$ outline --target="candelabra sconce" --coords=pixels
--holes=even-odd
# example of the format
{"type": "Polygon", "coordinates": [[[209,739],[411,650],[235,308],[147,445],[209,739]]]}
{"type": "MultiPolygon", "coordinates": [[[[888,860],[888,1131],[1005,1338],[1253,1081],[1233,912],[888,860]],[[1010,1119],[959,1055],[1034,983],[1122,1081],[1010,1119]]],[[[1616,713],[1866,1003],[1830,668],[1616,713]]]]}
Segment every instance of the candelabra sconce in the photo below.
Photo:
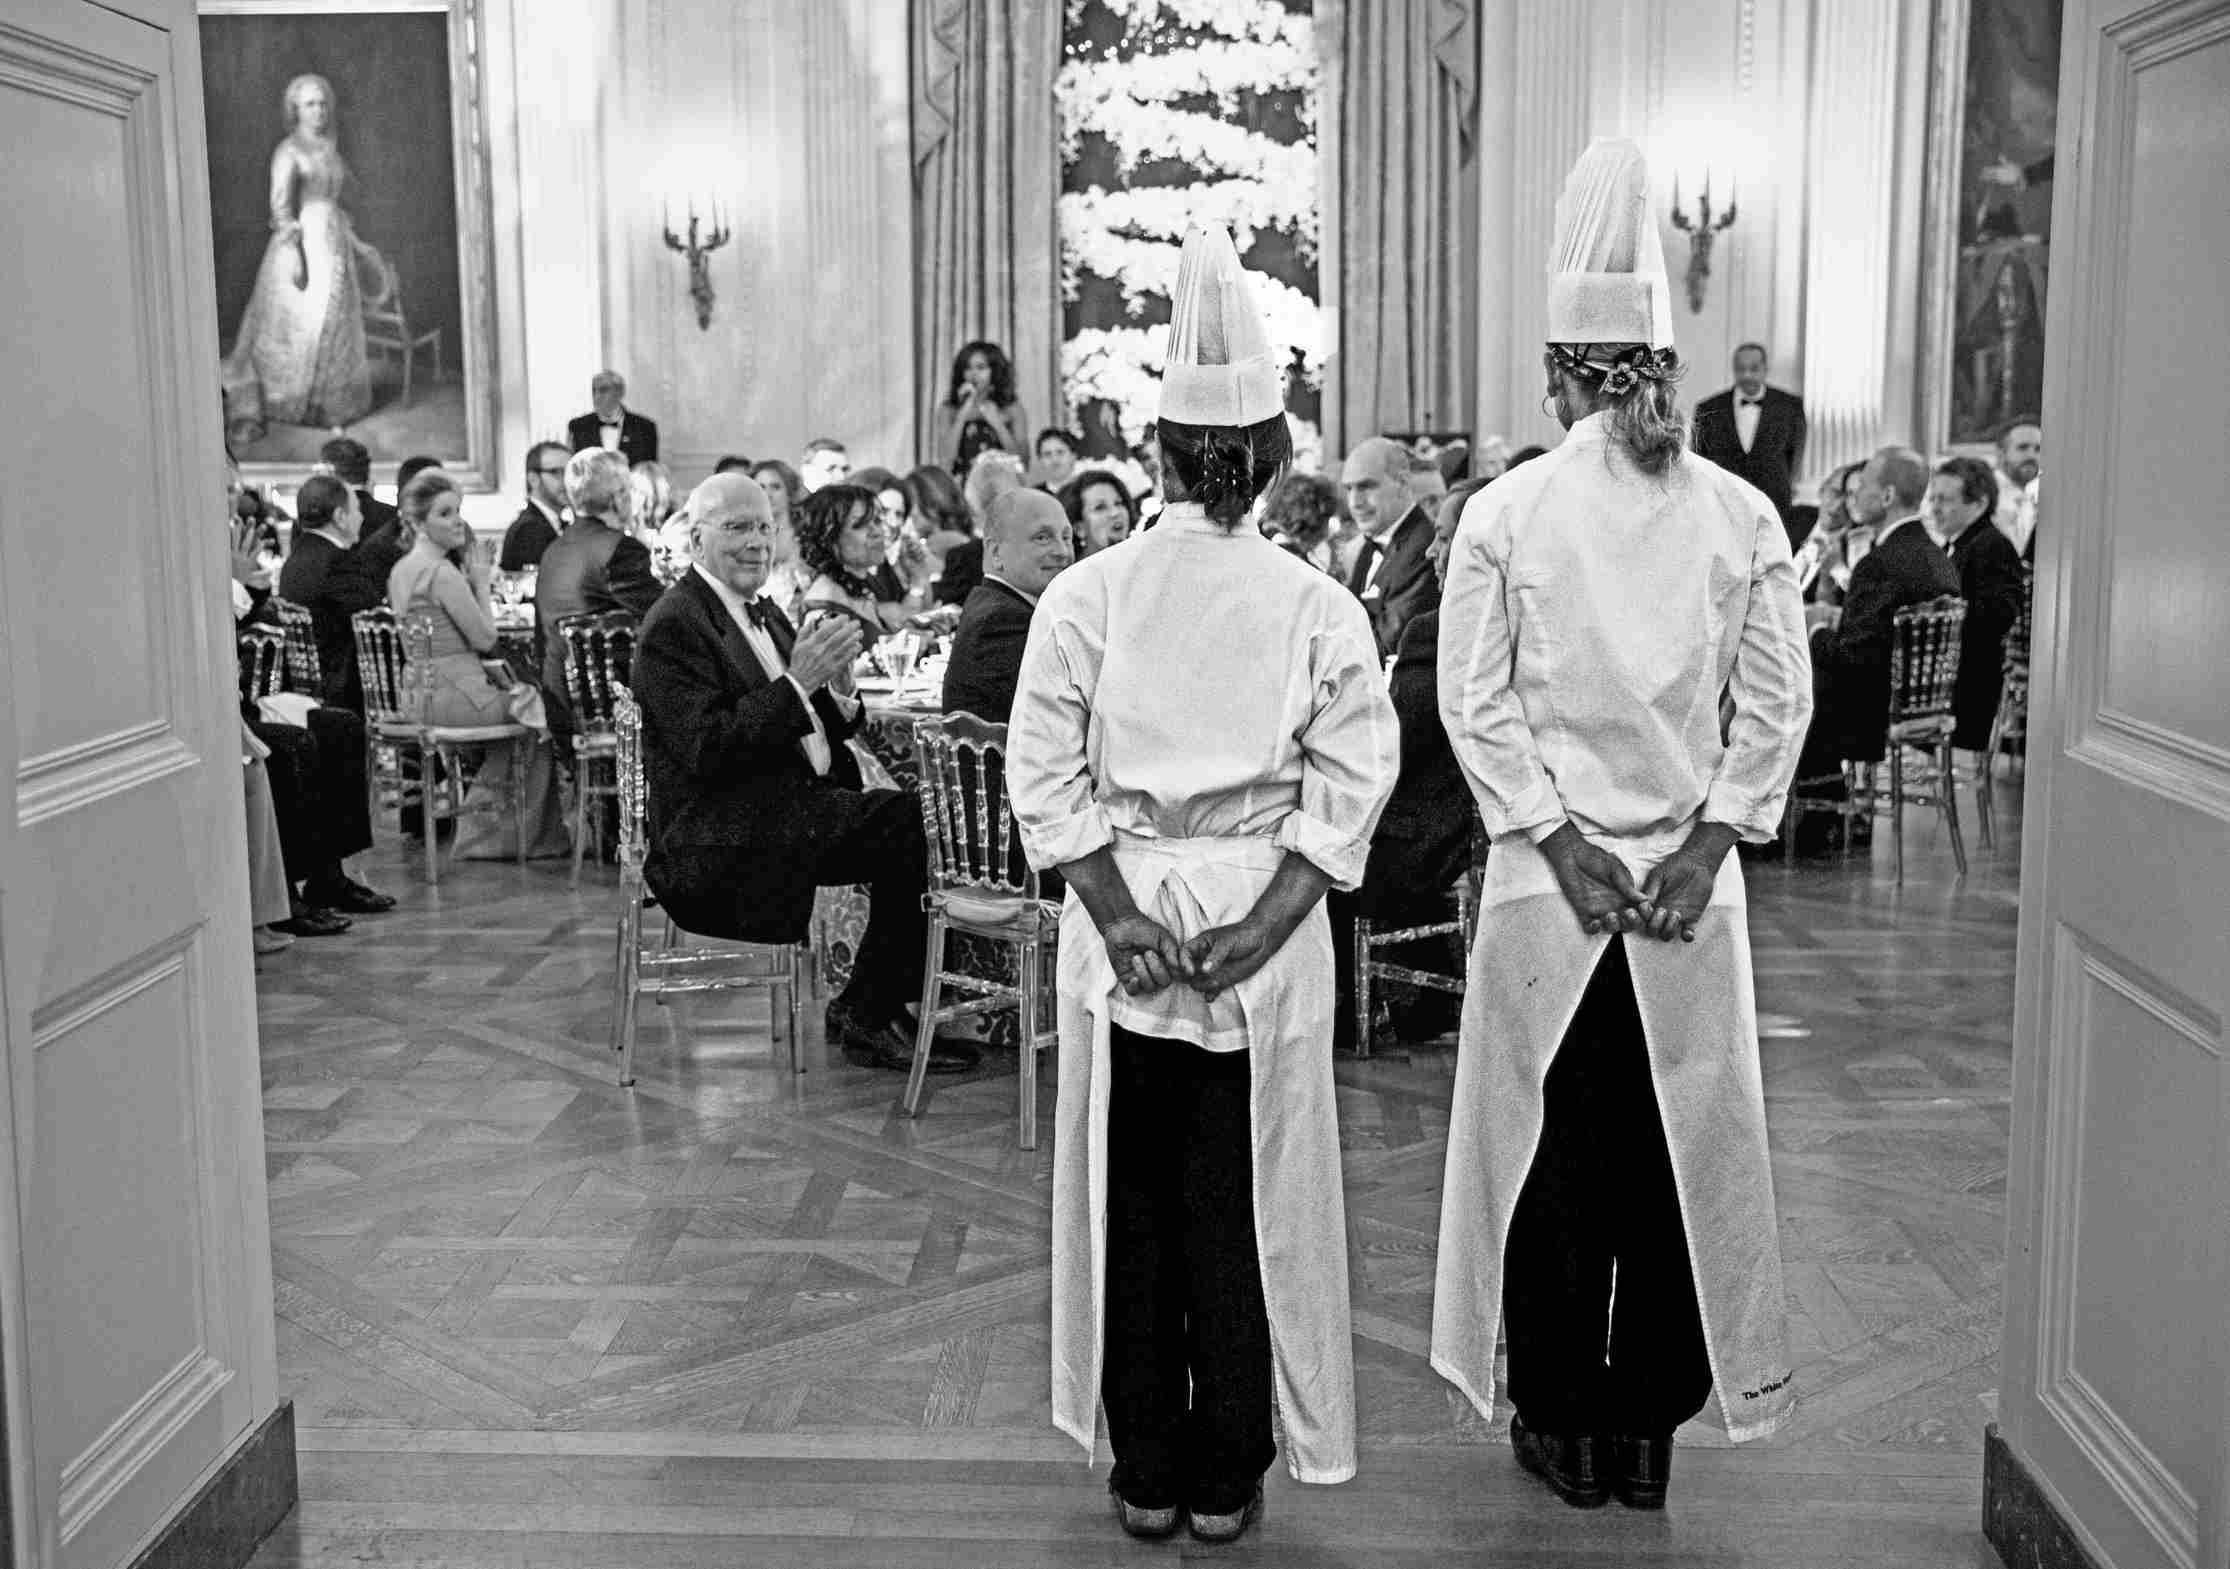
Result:
{"type": "Polygon", "coordinates": [[[711,203],[709,223],[701,229],[699,215],[692,198],[686,211],[686,237],[675,233],[669,209],[664,216],[664,242],[668,249],[687,257],[690,278],[689,291],[700,330],[708,329],[715,302],[715,294],[709,275],[709,256],[730,241],[731,233],[717,201],[711,203]]]}
{"type": "Polygon", "coordinates": [[[1738,215],[1736,192],[1731,187],[1723,213],[1714,214],[1708,169],[1705,174],[1702,193],[1692,218],[1682,202],[1678,176],[1674,176],[1672,221],[1675,227],[1690,236],[1690,255],[1685,277],[1687,297],[1692,313],[1700,313],[1704,304],[1710,272],[1710,263],[1717,235],[1734,224],[1738,215]]]}

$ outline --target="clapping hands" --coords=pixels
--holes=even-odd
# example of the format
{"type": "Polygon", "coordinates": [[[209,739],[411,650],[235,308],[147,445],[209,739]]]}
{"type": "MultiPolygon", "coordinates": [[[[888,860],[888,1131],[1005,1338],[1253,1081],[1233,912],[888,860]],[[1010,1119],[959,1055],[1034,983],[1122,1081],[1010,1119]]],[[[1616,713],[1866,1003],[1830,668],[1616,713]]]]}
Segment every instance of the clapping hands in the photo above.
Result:
{"type": "Polygon", "coordinates": [[[271,574],[261,561],[261,532],[258,524],[250,519],[233,522],[228,533],[232,579],[250,590],[263,590],[271,587],[271,574]]]}

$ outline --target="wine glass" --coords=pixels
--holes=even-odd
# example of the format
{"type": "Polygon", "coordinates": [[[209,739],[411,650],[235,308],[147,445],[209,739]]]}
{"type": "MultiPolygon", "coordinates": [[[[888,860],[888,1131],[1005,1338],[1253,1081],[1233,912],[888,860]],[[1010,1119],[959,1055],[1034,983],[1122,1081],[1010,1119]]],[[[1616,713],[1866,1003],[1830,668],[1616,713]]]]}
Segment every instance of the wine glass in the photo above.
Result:
{"type": "Polygon", "coordinates": [[[909,630],[892,634],[888,640],[888,659],[893,679],[893,696],[902,695],[912,675],[919,648],[919,636],[909,630]]]}

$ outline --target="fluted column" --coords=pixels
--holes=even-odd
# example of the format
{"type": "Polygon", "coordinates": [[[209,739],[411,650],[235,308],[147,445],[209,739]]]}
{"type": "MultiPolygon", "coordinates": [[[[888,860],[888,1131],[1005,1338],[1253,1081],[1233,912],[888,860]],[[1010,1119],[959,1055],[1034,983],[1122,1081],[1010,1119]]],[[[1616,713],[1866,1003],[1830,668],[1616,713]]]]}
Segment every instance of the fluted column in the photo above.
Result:
{"type": "Polygon", "coordinates": [[[1866,454],[1886,438],[1892,294],[1898,285],[1894,260],[1899,234],[1895,184],[1900,113],[1898,28],[1886,22],[1879,0],[1816,0],[1813,16],[1812,69],[1814,82],[1833,81],[1833,92],[1815,94],[1806,164],[1807,231],[1805,236],[1804,393],[1811,428],[1804,467],[1809,478],[1866,454]]]}

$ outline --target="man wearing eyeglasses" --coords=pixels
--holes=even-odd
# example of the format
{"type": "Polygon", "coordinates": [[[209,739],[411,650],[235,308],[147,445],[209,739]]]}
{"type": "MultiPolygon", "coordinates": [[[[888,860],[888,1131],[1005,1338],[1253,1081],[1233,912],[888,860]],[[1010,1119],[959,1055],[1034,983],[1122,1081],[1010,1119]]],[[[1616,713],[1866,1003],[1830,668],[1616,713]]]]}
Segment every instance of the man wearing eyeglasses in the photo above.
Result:
{"type": "Polygon", "coordinates": [[[527,501],[508,528],[501,546],[498,565],[501,571],[514,572],[538,566],[545,551],[566,526],[564,477],[570,450],[560,442],[538,442],[527,455],[525,485],[527,501]]]}

